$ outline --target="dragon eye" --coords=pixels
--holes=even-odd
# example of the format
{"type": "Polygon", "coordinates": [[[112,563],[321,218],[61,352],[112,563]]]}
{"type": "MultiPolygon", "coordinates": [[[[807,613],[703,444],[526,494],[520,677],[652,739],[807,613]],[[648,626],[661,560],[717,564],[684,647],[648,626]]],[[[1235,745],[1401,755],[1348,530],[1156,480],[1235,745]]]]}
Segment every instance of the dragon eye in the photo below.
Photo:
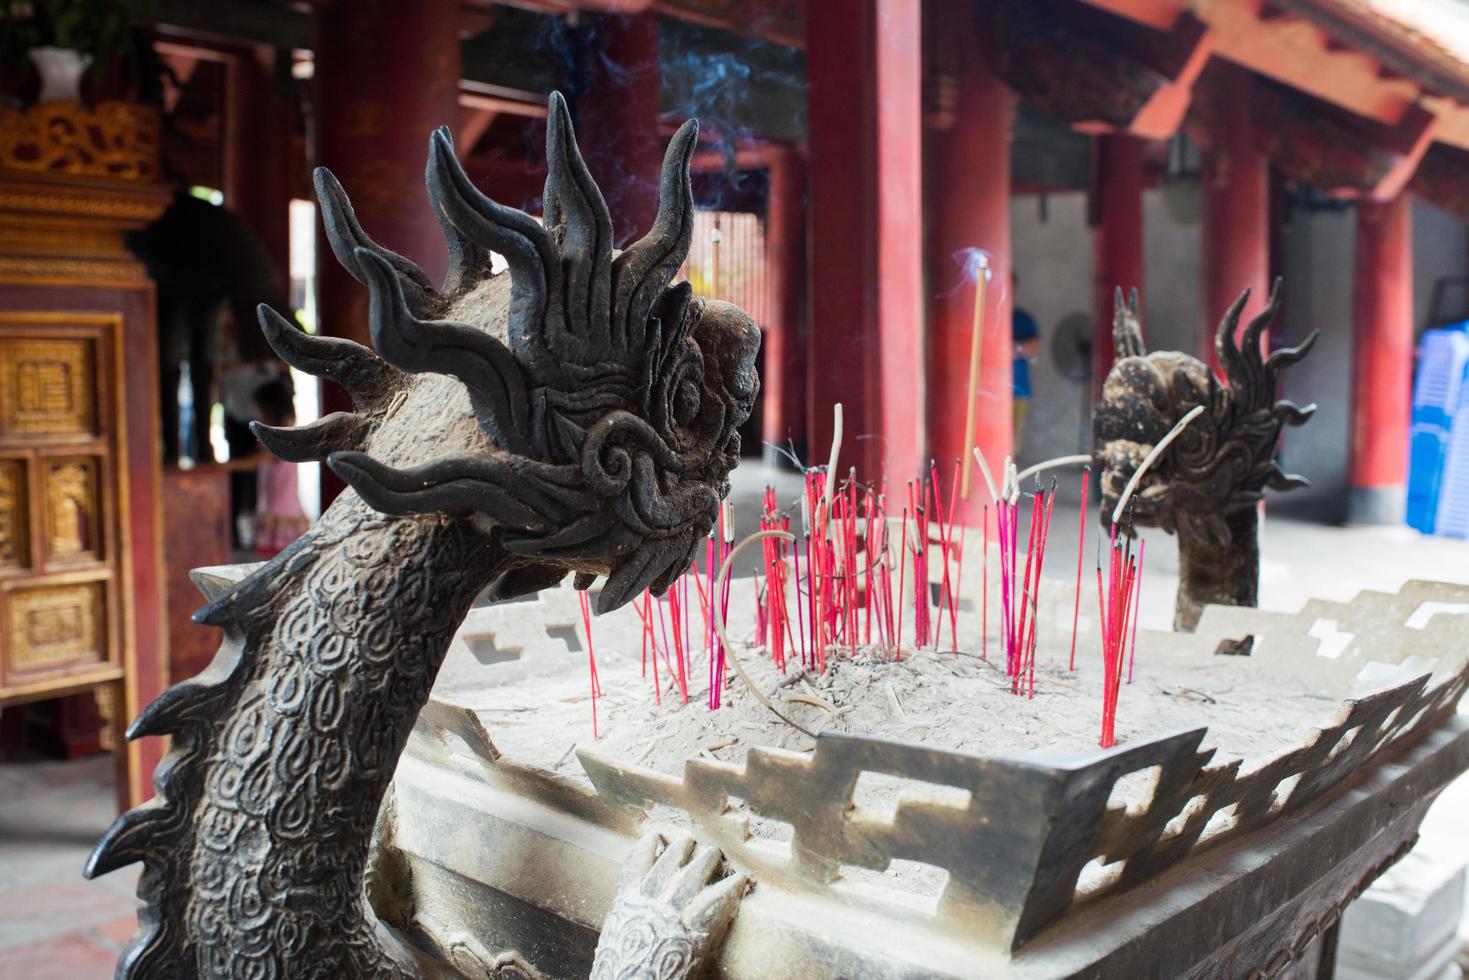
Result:
{"type": "Polygon", "coordinates": [[[701,405],[701,394],[698,384],[691,379],[687,379],[680,384],[676,393],[673,406],[673,415],[675,423],[681,427],[688,427],[698,415],[701,405]]]}

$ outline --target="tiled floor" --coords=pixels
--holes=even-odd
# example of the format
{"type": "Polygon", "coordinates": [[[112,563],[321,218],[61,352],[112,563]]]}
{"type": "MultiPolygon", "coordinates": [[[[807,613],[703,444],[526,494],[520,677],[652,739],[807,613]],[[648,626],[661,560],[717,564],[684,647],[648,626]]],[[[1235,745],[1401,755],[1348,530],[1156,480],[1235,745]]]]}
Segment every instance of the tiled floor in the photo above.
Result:
{"type": "Polygon", "coordinates": [[[80,874],[89,852],[115,816],[114,771],[111,757],[103,756],[67,763],[48,761],[0,765],[0,978],[24,980],[101,980],[111,975],[119,953],[135,929],[137,869],[124,869],[96,881],[85,881],[80,874]]]}
{"type": "MultiPolygon", "coordinates": [[[[72,763],[41,762],[0,765],[0,980],[101,980],[112,975],[113,963],[134,929],[136,869],[125,869],[91,883],[80,878],[85,858],[114,815],[112,760],[101,757],[72,763]]],[[[1404,529],[1339,529],[1272,516],[1266,523],[1262,552],[1262,601],[1267,607],[1292,611],[1310,596],[1345,600],[1363,588],[1395,590],[1410,577],[1469,582],[1469,542],[1425,538],[1404,529]]],[[[1424,824],[1421,846],[1444,858],[1469,861],[1469,836],[1461,831],[1469,817],[1469,778],[1446,791],[1424,824]]],[[[1145,624],[1164,626],[1170,621],[1178,554],[1171,538],[1150,533],[1143,599],[1145,624]]],[[[737,525],[742,536],[758,524],[759,494],[767,480],[774,481],[783,501],[799,495],[800,478],[747,466],[736,472],[737,525]]],[[[1074,537],[1054,537],[1048,567],[1063,569],[1074,565],[1074,537]]],[[[1076,517],[1061,499],[1055,519],[1058,527],[1076,528],[1076,517]]]]}

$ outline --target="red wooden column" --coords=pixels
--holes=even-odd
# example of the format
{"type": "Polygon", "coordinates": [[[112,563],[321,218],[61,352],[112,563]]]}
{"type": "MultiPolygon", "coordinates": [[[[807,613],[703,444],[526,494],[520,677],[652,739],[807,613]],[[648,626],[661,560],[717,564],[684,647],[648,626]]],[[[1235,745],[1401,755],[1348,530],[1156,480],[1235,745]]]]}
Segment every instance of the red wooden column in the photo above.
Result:
{"type": "Polygon", "coordinates": [[[865,479],[879,478],[885,457],[890,487],[918,474],[926,460],[924,422],[925,389],[921,96],[920,4],[907,0],[811,0],[807,8],[811,234],[808,450],[813,462],[826,459],[832,439],[832,405],[843,402],[845,416],[840,471],[854,464],[865,479]]]}
{"type": "Polygon", "coordinates": [[[782,148],[771,155],[765,231],[771,318],[764,333],[763,400],[763,438],[768,463],[785,458],[770,446],[786,447],[793,441],[797,458],[806,459],[806,394],[805,266],[805,163],[796,151],[782,148]]]}
{"type": "MultiPolygon", "coordinates": [[[[975,295],[972,283],[952,288],[961,275],[955,258],[974,248],[987,252],[990,269],[983,324],[980,382],[974,439],[995,474],[1012,450],[1012,302],[1010,226],[1010,144],[1015,102],[1012,92],[984,65],[977,16],[971,5],[952,4],[935,8],[936,30],[958,56],[946,59],[954,80],[954,125],[931,134],[928,209],[932,232],[929,273],[932,283],[928,413],[930,451],[946,480],[954,462],[969,451],[964,444],[975,295]]],[[[968,502],[956,508],[957,518],[978,525],[986,494],[977,468],[972,474],[968,502]]]]}
{"type": "Polygon", "coordinates": [[[1142,140],[1124,133],[1100,135],[1095,142],[1094,214],[1096,222],[1093,239],[1094,253],[1094,332],[1092,353],[1093,365],[1093,401],[1100,397],[1102,385],[1114,360],[1112,329],[1115,290],[1120,287],[1125,295],[1134,287],[1143,295],[1143,277],[1142,140]]]}
{"type": "MultiPolygon", "coordinates": [[[[423,179],[429,136],[436,127],[456,123],[460,67],[458,28],[460,5],[454,0],[423,0],[409,5],[391,0],[358,0],[323,6],[316,11],[315,67],[315,163],[329,168],[347,190],[363,229],[379,243],[416,261],[436,283],[446,269],[446,250],[439,225],[427,202],[423,179]]],[[[321,332],[369,344],[368,291],[338,265],[323,235],[318,231],[317,289],[321,332]]],[[[322,413],[351,409],[350,400],[336,385],[323,385],[322,413]]],[[[322,468],[323,505],[343,488],[333,473],[322,468]]]]}
{"type": "Polygon", "coordinates": [[[276,267],[278,289],[283,298],[289,294],[289,206],[293,189],[294,169],[298,164],[293,148],[292,109],[275,85],[276,52],[269,48],[251,48],[240,52],[228,65],[223,157],[224,204],[236,212],[265,246],[276,267]]]}
{"type": "Polygon", "coordinates": [[[660,77],[657,15],[647,12],[634,15],[605,15],[593,18],[584,33],[585,42],[579,53],[583,75],[576,113],[578,142],[592,175],[601,189],[610,210],[617,247],[623,247],[649,230],[656,215],[659,179],[665,143],[658,135],[660,77]]]}
{"type": "Polygon", "coordinates": [[[1215,107],[1210,137],[1214,144],[1204,155],[1203,273],[1201,313],[1197,343],[1197,356],[1217,369],[1213,340],[1221,317],[1246,286],[1253,291],[1241,317],[1240,330],[1263,308],[1268,297],[1269,251],[1269,165],[1267,156],[1257,149],[1251,121],[1250,100],[1253,87],[1252,77],[1246,70],[1224,64],[1209,95],[1215,107]]]}
{"type": "Polygon", "coordinates": [[[1414,347],[1411,206],[1406,193],[1384,203],[1364,201],[1358,203],[1354,269],[1354,318],[1352,439],[1348,520],[1357,523],[1398,524],[1404,521],[1414,347]]]}

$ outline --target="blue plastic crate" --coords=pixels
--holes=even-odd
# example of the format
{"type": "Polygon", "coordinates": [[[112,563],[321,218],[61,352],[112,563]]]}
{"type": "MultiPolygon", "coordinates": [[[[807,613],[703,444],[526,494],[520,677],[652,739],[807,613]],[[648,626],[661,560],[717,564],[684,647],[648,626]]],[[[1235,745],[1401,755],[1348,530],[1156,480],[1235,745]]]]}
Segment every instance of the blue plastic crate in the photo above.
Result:
{"type": "Polygon", "coordinates": [[[1426,533],[1455,533],[1469,536],[1469,382],[1469,321],[1440,329],[1426,331],[1421,342],[1413,400],[1406,523],[1426,533]],[[1464,531],[1448,532],[1447,527],[1465,525],[1464,531]],[[1450,522],[1440,531],[1440,524],[1446,519],[1450,522]]]}

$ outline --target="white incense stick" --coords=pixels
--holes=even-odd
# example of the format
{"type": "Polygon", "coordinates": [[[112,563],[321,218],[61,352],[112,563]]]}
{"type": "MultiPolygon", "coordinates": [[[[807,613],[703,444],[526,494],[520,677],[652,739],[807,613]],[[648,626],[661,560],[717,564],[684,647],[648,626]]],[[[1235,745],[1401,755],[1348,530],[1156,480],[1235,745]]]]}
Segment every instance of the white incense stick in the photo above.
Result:
{"type": "Polygon", "coordinates": [[[1088,454],[1077,454],[1057,457],[1037,463],[1019,472],[1016,478],[1018,484],[1022,485],[1027,478],[1044,470],[1052,468],[1073,465],[1086,465],[1092,461],[1092,456],[1088,454]]]}
{"type": "Polygon", "coordinates": [[[1113,512],[1111,521],[1114,525],[1119,522],[1126,506],[1144,473],[1190,422],[1204,411],[1205,406],[1200,404],[1185,415],[1162,440],[1155,445],[1135,471],[1126,486],[1113,512]]]}
{"type": "MultiPolygon", "coordinates": [[[[728,662],[733,665],[740,678],[753,695],[779,719],[812,739],[816,738],[815,734],[786,716],[771,701],[753,682],[743,668],[727,635],[723,603],[711,602],[715,631],[725,651],[728,662]]],[[[713,594],[722,595],[737,556],[747,545],[768,538],[775,538],[795,545],[795,536],[783,530],[764,530],[751,535],[740,542],[728,554],[717,576],[713,594]]],[[[838,412],[838,432],[840,424],[840,416],[838,412]]]]}
{"type": "Polygon", "coordinates": [[[830,498],[832,494],[832,489],[836,479],[836,465],[843,436],[843,408],[842,403],[838,402],[833,405],[833,439],[826,471],[827,476],[825,497],[830,498]]]}
{"type": "Polygon", "coordinates": [[[992,502],[998,502],[999,496],[992,474],[980,449],[976,446],[972,448],[972,454],[978,465],[992,502]]]}

